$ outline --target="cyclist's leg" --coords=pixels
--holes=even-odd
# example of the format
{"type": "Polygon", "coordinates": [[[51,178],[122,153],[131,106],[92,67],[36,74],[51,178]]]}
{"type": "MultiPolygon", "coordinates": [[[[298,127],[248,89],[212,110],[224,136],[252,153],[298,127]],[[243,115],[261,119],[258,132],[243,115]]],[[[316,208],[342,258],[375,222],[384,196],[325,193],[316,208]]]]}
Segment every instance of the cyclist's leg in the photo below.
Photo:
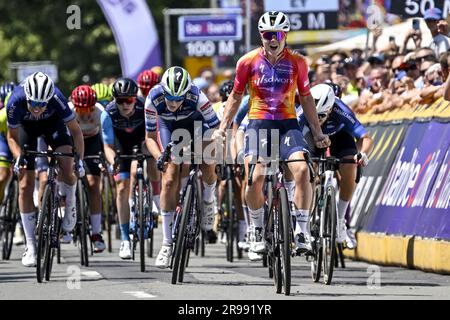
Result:
{"type": "MultiPolygon", "coordinates": [[[[167,165],[166,171],[162,174],[160,199],[162,222],[163,240],[161,248],[155,262],[155,266],[161,268],[167,268],[170,262],[170,258],[172,254],[172,227],[177,204],[178,204],[178,195],[180,183],[180,167],[172,162],[167,165]]],[[[173,129],[170,125],[159,119],[158,125],[159,129],[158,134],[161,147],[164,150],[171,141],[171,136],[173,129]]]]}
{"type": "MultiPolygon", "coordinates": [[[[297,247],[302,251],[306,251],[310,250],[309,237],[310,239],[309,224],[309,214],[312,198],[312,187],[310,183],[309,170],[307,163],[303,161],[301,162],[294,162],[288,163],[288,168],[294,179],[295,185],[295,190],[293,196],[294,205],[295,207],[292,213],[296,218],[296,224],[294,232],[297,247]]],[[[285,120],[283,123],[282,133],[280,135],[281,142],[280,147],[281,159],[295,160],[304,159],[304,153],[309,152],[308,147],[296,120],[285,120]]]]}
{"type": "MultiPolygon", "coordinates": [[[[337,240],[339,244],[345,241],[347,236],[346,228],[345,215],[356,186],[355,180],[356,176],[356,165],[352,164],[340,164],[339,169],[339,173],[341,178],[339,186],[339,200],[337,205],[338,209],[338,235],[337,240]]],[[[358,153],[355,141],[351,135],[343,130],[330,137],[332,144],[330,148],[330,153],[334,156],[340,158],[347,158],[351,159],[358,153]]],[[[350,241],[349,247],[354,247],[355,243],[350,241]]]]}
{"type": "MultiPolygon", "coordinates": [[[[94,245],[94,252],[101,252],[105,249],[105,245],[101,235],[102,202],[100,184],[101,181],[99,163],[99,159],[85,159],[86,167],[86,177],[88,190],[90,210],[90,220],[92,228],[92,241],[94,245]]],[[[102,148],[100,135],[98,135],[84,139],[85,145],[85,156],[91,156],[98,155],[102,148]]]]}
{"type": "MultiPolygon", "coordinates": [[[[35,180],[35,175],[34,168],[35,170],[34,157],[26,157],[27,165],[27,169],[24,175],[19,175],[19,207],[26,240],[26,250],[22,259],[22,263],[24,266],[31,267],[36,265],[36,240],[35,236],[36,222],[36,209],[32,200],[33,193],[35,180]]],[[[22,146],[26,144],[29,150],[36,150],[37,143],[36,136],[36,130],[25,125],[20,128],[20,145],[22,146]]]]}
{"type": "MultiPolygon", "coordinates": [[[[58,157],[58,164],[59,167],[58,176],[61,182],[61,188],[66,197],[65,200],[65,207],[62,228],[66,234],[72,231],[76,224],[76,185],[77,179],[74,173],[74,159],[70,157],[58,157]]],[[[73,142],[67,127],[60,119],[51,119],[45,134],[44,135],[45,142],[56,152],[67,153],[71,153],[73,149],[73,142]]]]}
{"type": "MultiPolygon", "coordinates": [[[[262,254],[265,250],[265,245],[263,237],[264,213],[264,206],[265,200],[263,192],[265,177],[265,170],[264,166],[260,164],[256,164],[252,177],[252,184],[246,187],[245,198],[248,208],[250,220],[250,246],[248,255],[251,260],[262,260],[262,254]]],[[[271,153],[271,144],[270,137],[272,126],[268,121],[256,120],[251,120],[245,134],[245,169],[248,174],[250,162],[256,161],[261,156],[268,157],[271,153]],[[265,131],[260,129],[267,129],[265,131]]]]}

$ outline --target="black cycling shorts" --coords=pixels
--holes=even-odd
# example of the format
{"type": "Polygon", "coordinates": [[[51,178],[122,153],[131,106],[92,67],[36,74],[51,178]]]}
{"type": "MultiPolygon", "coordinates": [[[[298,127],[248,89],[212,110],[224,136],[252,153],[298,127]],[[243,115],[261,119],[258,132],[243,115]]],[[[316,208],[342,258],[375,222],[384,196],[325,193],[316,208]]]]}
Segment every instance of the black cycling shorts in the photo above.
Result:
{"type": "MultiPolygon", "coordinates": [[[[91,137],[89,137],[84,139],[85,152],[85,156],[98,156],[103,149],[102,141],[100,133],[96,135],[91,137]]],[[[86,167],[85,165],[86,175],[100,176],[101,171],[99,167],[100,159],[86,159],[85,161],[86,167]]]]}
{"type": "MultiPolygon", "coordinates": [[[[28,150],[37,150],[38,137],[42,136],[46,144],[50,146],[54,151],[59,147],[67,145],[73,146],[73,142],[72,137],[65,123],[55,114],[50,117],[50,118],[37,121],[22,121],[20,128],[20,145],[22,146],[27,145],[28,150]]],[[[27,165],[27,170],[35,170],[35,156],[30,156],[26,157],[27,165]]]]}

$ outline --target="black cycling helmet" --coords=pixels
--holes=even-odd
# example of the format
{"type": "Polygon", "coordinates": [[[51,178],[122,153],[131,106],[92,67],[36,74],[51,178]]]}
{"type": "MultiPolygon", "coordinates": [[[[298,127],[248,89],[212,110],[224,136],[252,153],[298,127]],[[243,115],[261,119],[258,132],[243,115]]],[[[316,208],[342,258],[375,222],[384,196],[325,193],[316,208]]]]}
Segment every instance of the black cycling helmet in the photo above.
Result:
{"type": "Polygon", "coordinates": [[[121,78],[115,81],[113,85],[112,91],[114,98],[123,97],[136,97],[138,92],[138,87],[137,83],[133,80],[128,78],[121,78]]]}
{"type": "Polygon", "coordinates": [[[342,96],[342,90],[340,86],[330,81],[326,81],[325,84],[329,85],[333,90],[336,97],[338,97],[340,99],[342,96]]]}
{"type": "Polygon", "coordinates": [[[234,81],[230,80],[227,80],[222,83],[220,87],[220,92],[219,90],[223,102],[227,100],[231,93],[233,89],[234,85],[234,81]]]}

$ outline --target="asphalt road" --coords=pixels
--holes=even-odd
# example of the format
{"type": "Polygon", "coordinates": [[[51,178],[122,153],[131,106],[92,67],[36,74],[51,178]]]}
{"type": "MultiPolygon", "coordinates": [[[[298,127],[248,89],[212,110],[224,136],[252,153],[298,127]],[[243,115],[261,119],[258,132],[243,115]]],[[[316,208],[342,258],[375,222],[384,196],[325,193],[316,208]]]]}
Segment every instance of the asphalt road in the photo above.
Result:
{"type": "MultiPolygon", "coordinates": [[[[11,261],[0,261],[0,300],[11,299],[121,299],[163,299],[180,300],[184,299],[243,300],[308,299],[343,299],[347,300],[364,299],[450,299],[450,276],[438,275],[415,270],[391,267],[380,267],[359,262],[348,261],[345,269],[340,268],[335,271],[332,285],[328,286],[321,283],[315,283],[311,280],[309,263],[300,257],[293,259],[291,296],[276,294],[273,284],[261,262],[251,262],[245,259],[231,263],[226,262],[224,245],[219,243],[206,245],[206,257],[191,256],[184,284],[170,285],[171,273],[170,269],[162,270],[154,267],[154,258],[148,258],[145,273],[140,273],[138,261],[123,261],[118,256],[119,241],[115,240],[112,254],[106,252],[92,256],[89,268],[80,267],[78,249],[72,244],[62,246],[62,264],[54,264],[51,282],[38,284],[35,275],[35,268],[26,268],[22,266],[20,260],[23,250],[23,246],[14,246],[11,261]]],[[[157,253],[161,239],[161,229],[156,229],[157,253]]]]}

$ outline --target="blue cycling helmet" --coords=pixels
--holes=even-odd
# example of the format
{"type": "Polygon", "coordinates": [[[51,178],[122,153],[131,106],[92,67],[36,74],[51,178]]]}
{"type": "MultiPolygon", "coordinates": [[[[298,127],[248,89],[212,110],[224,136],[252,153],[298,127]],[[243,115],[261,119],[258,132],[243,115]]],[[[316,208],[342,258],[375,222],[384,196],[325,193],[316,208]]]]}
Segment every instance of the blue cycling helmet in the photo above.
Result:
{"type": "Polygon", "coordinates": [[[0,101],[3,103],[10,92],[12,92],[15,86],[16,85],[12,82],[5,82],[4,84],[0,86],[0,101]]]}

